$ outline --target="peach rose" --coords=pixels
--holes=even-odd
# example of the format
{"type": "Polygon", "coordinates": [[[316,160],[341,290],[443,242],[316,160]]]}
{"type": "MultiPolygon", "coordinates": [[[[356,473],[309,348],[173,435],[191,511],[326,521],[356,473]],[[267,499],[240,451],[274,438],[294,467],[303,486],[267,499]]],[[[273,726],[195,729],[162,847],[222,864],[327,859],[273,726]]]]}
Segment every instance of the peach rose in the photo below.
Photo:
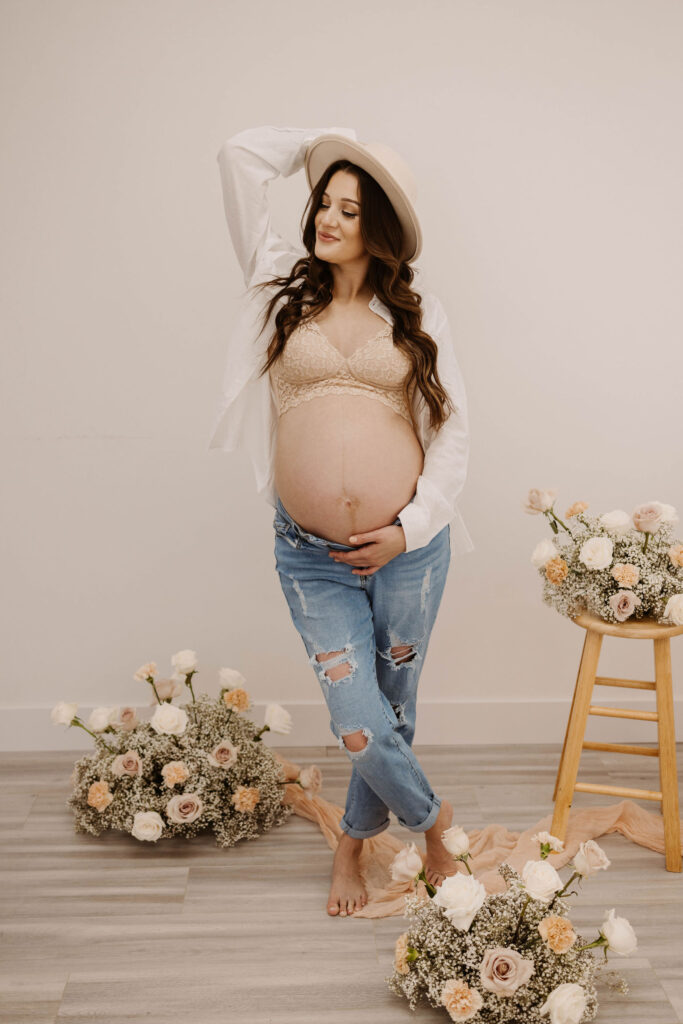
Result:
{"type": "Polygon", "coordinates": [[[473,1017],[483,1005],[483,999],[481,995],[476,989],[472,989],[464,980],[454,978],[448,980],[441,989],[441,1001],[453,1021],[464,1021],[473,1017]]]}
{"type": "Polygon", "coordinates": [[[650,502],[636,507],[632,514],[632,518],[635,528],[641,532],[652,533],[656,532],[662,523],[664,514],[662,506],[657,502],[650,502]]]}
{"type": "Polygon", "coordinates": [[[567,510],[565,514],[565,518],[570,518],[583,512],[589,507],[587,502],[581,501],[577,501],[572,504],[567,510]]]}
{"type": "Polygon", "coordinates": [[[230,800],[238,811],[247,812],[251,812],[260,800],[260,792],[258,788],[252,787],[238,786],[230,800]]]}
{"type": "Polygon", "coordinates": [[[618,563],[611,569],[611,574],[622,587],[631,588],[639,581],[640,575],[640,571],[638,567],[630,563],[618,563]]]}
{"type": "Polygon", "coordinates": [[[683,544],[677,543],[668,548],[668,554],[672,564],[676,567],[683,567],[683,544]]]}
{"type": "Polygon", "coordinates": [[[546,564],[545,569],[546,578],[553,584],[558,585],[568,576],[568,566],[565,560],[559,556],[550,559],[546,564]]]}
{"type": "Polygon", "coordinates": [[[563,917],[556,915],[550,915],[541,920],[538,926],[538,930],[543,940],[547,943],[551,950],[557,954],[562,954],[573,946],[577,938],[570,921],[563,917]]]}
{"type": "Polygon", "coordinates": [[[397,972],[401,974],[409,974],[409,963],[407,959],[408,933],[404,932],[397,938],[395,946],[394,965],[397,972]]]}
{"type": "Polygon", "coordinates": [[[230,768],[238,759],[238,754],[241,747],[234,745],[229,738],[224,738],[207,756],[207,760],[215,767],[220,767],[226,769],[230,768]]]}
{"type": "Polygon", "coordinates": [[[184,761],[173,761],[165,764],[161,771],[162,776],[167,787],[171,788],[177,784],[181,784],[185,782],[189,776],[190,772],[184,761]]]}
{"type": "Polygon", "coordinates": [[[175,823],[181,824],[194,822],[202,813],[204,808],[203,802],[197,794],[193,793],[175,794],[168,802],[166,806],[166,814],[169,820],[175,823]]]}
{"type": "Polygon", "coordinates": [[[89,787],[87,798],[87,804],[102,812],[113,800],[113,795],[110,791],[109,784],[106,780],[100,779],[89,787]]]}
{"type": "Polygon", "coordinates": [[[112,772],[119,777],[125,775],[141,777],[143,769],[143,761],[135,750],[129,750],[128,751],[115,757],[111,767],[112,772]]]}
{"type": "Polygon", "coordinates": [[[251,704],[246,690],[240,687],[236,687],[223,693],[223,700],[226,706],[240,712],[247,710],[251,704]]]}
{"type": "Polygon", "coordinates": [[[480,976],[482,987],[500,996],[505,997],[513,995],[517,989],[528,982],[535,969],[533,961],[523,957],[516,951],[510,948],[495,947],[486,951],[480,967],[480,976]]]}
{"type": "Polygon", "coordinates": [[[624,621],[632,615],[637,605],[643,604],[641,599],[630,590],[620,590],[609,598],[609,604],[613,610],[618,621],[624,621]]]}

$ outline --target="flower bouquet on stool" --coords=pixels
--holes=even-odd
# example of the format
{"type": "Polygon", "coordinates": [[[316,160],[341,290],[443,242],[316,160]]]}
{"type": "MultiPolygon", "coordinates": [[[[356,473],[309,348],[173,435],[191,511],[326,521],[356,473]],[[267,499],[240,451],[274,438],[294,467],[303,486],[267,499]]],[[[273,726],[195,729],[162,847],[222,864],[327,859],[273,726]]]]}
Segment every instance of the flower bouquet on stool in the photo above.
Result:
{"type": "Polygon", "coordinates": [[[416,893],[406,896],[406,914],[411,924],[395,943],[394,972],[385,979],[391,991],[407,999],[412,1011],[423,998],[433,1007],[445,1009],[452,1021],[470,1021],[474,1024],[578,1024],[595,1019],[598,1011],[596,980],[601,980],[626,995],[628,984],[618,972],[599,973],[607,962],[607,950],[625,956],[635,951],[638,942],[628,921],[608,911],[596,939],[590,942],[575,930],[567,913],[570,885],[609,866],[609,860],[593,839],[581,844],[572,864],[573,872],[565,884],[547,857],[563,849],[563,842],[546,831],[532,837],[540,844],[540,860],[528,860],[520,876],[507,862],[497,868],[507,883],[505,892],[489,895],[471,872],[461,830],[455,827],[443,833],[443,841],[456,860],[464,861],[469,874],[448,875],[438,889],[425,882],[421,856],[414,844],[399,853],[392,864],[392,877],[398,881],[416,881],[416,893]],[[597,959],[591,950],[603,947],[604,960],[597,959]]]}
{"type": "Polygon", "coordinates": [[[588,503],[581,501],[574,502],[561,518],[554,512],[555,490],[531,489],[523,508],[529,514],[544,515],[554,535],[553,539],[542,539],[533,550],[531,560],[544,581],[543,601],[570,619],[585,610],[609,622],[618,623],[648,615],[663,624],[683,625],[683,543],[674,536],[673,526],[679,521],[674,506],[654,501],[637,506],[630,515],[619,508],[596,517],[587,515],[588,503]]]}
{"type": "Polygon", "coordinates": [[[135,707],[96,707],[85,724],[77,715],[78,705],[60,701],[51,712],[53,723],[84,728],[94,738],[96,751],[76,761],[70,780],[74,788],[66,804],[75,813],[75,831],[99,835],[106,829],[122,830],[141,842],[177,836],[189,838],[211,828],[218,846],[229,847],[241,839],[252,839],[285,820],[293,810],[282,801],[286,782],[320,788],[320,772],[315,765],[303,770],[296,779],[286,777],[280,760],[261,742],[264,731],[287,733],[291,728],[291,715],[278,704],[267,704],[264,725],[259,729],[245,713],[251,704],[241,673],[228,667],[220,670],[221,689],[217,699],[203,693],[195,697],[192,680],[198,669],[196,652],[184,649],[171,658],[174,674],[169,678],[158,678],[156,663],[150,662],[138,669],[133,678],[151,687],[153,713],[141,719],[135,707]],[[192,698],[184,705],[172,703],[186,688],[192,698]]]}

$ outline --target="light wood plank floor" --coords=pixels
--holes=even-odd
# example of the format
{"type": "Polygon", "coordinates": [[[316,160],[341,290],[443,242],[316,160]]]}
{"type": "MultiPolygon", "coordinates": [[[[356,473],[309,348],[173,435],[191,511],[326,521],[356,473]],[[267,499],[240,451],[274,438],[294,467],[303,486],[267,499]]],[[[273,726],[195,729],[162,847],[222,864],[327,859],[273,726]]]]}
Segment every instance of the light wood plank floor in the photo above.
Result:
{"type": "MultiPolygon", "coordinates": [[[[0,1020],[9,1024],[82,1024],[86,1022],[165,1024],[226,1024],[299,1024],[303,1021],[330,1024],[396,1024],[401,1021],[447,1021],[446,1013],[425,1006],[414,1013],[385,986],[403,917],[372,920],[330,918],[325,911],[332,854],[315,825],[294,815],[264,837],[225,851],[215,846],[211,835],[144,845],[115,832],[97,838],[74,834],[71,810],[65,807],[70,769],[79,752],[0,753],[2,940],[0,1020]]],[[[599,1021],[679,1024],[683,1019],[683,875],[665,871],[663,857],[614,834],[599,841],[612,860],[612,868],[587,881],[573,903],[573,918],[585,934],[593,936],[610,906],[631,920],[640,941],[636,956],[613,959],[632,984],[629,997],[602,989],[599,1021]]],[[[549,813],[560,746],[415,747],[435,791],[450,798],[456,809],[456,821],[468,830],[495,821],[520,831],[549,813]]],[[[657,789],[657,760],[585,751],[579,778],[657,789]]],[[[324,774],[324,795],[342,806],[351,765],[336,746],[281,749],[295,763],[318,763],[324,774]]],[[[575,808],[613,801],[590,794],[576,794],[575,808]]],[[[406,842],[416,837],[393,822],[392,831],[406,842]]],[[[678,747],[678,765],[683,765],[683,744],[678,747]]]]}

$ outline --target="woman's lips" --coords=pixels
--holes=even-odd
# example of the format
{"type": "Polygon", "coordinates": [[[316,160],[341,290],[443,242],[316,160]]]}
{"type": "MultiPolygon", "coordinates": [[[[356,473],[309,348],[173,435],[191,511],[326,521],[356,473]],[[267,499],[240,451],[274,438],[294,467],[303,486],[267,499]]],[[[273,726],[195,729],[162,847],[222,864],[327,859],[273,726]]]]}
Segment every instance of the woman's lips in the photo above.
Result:
{"type": "Polygon", "coordinates": [[[321,241],[325,241],[329,242],[339,240],[333,236],[328,236],[322,233],[319,233],[319,237],[321,241]]]}

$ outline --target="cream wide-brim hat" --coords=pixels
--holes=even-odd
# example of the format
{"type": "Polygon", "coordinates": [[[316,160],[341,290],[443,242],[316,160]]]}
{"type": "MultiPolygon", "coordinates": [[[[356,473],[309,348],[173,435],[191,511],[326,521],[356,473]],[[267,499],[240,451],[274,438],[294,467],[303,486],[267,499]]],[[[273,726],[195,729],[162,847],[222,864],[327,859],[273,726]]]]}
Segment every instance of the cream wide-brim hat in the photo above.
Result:
{"type": "Polygon", "coordinates": [[[401,156],[388,146],[378,142],[365,143],[351,140],[342,134],[328,133],[319,136],[309,145],[305,157],[305,170],[310,190],[314,188],[329,165],[339,159],[347,159],[368,172],[383,189],[390,201],[402,226],[405,240],[403,259],[409,263],[418,257],[422,248],[422,234],[415,207],[417,196],[417,184],[412,170],[401,156]]]}

